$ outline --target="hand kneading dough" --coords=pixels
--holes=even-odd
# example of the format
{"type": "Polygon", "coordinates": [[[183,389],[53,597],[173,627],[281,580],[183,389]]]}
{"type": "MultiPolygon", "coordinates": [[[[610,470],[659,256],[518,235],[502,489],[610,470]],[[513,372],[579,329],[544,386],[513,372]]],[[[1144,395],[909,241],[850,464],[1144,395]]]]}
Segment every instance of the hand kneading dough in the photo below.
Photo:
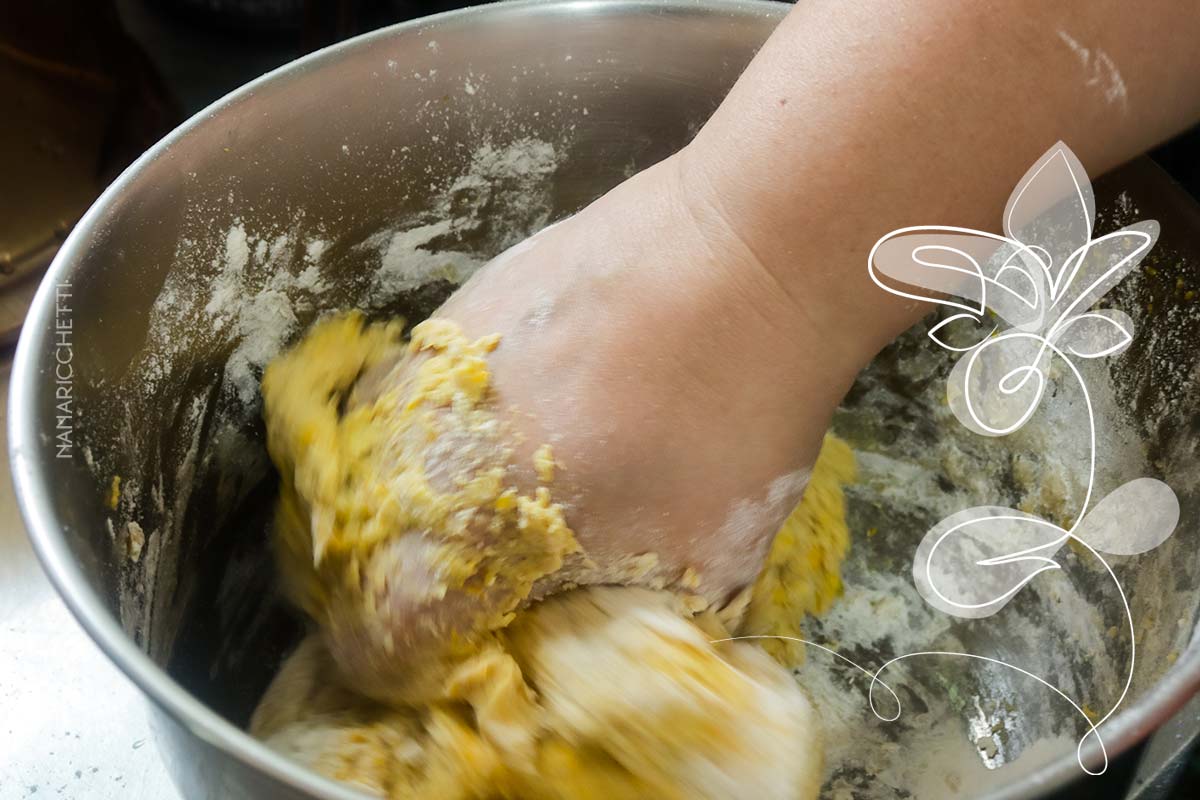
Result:
{"type": "Polygon", "coordinates": [[[447,681],[447,697],[422,708],[381,709],[340,688],[336,670],[316,636],[306,641],[277,677],[252,720],[252,732],[280,751],[331,776],[393,798],[665,798],[815,798],[821,772],[818,721],[791,675],[753,645],[737,642],[713,645],[703,628],[684,619],[672,595],[639,588],[599,587],[571,591],[531,607],[504,632],[502,647],[485,650],[463,663],[447,681]]]}
{"type": "MultiPolygon", "coordinates": [[[[263,383],[269,446],[282,478],[275,537],[283,576],[291,595],[321,629],[292,654],[261,702],[250,727],[253,734],[318,771],[390,798],[813,798],[821,775],[819,723],[790,673],[749,642],[723,642],[729,624],[741,635],[798,636],[803,615],[821,612],[841,590],[838,570],[848,542],[841,485],[853,478],[853,457],[844,443],[828,436],[804,498],[777,538],[761,577],[739,607],[695,614],[685,575],[673,593],[627,586],[574,589],[530,606],[534,585],[589,567],[550,492],[554,461],[545,447],[535,457],[542,484],[529,496],[506,484],[507,433],[489,405],[486,357],[496,338],[468,342],[451,322],[434,319],[416,327],[405,351],[399,324],[369,325],[353,313],[316,325],[302,343],[271,365],[263,383]],[[460,597],[457,618],[438,618],[407,640],[391,641],[396,585],[404,585],[406,614],[424,602],[460,597]],[[398,356],[422,359],[388,392],[356,402],[354,385],[365,372],[398,356]],[[468,470],[448,476],[427,458],[435,440],[467,453],[468,470]]],[[[776,646],[771,653],[786,664],[803,655],[796,647],[776,646]]]]}

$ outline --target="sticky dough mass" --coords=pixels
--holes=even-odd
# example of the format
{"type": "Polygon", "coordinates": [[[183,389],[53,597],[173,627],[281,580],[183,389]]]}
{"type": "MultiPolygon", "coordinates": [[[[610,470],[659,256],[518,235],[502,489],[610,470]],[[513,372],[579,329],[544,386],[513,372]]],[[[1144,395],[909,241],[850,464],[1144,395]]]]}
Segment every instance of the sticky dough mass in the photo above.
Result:
{"type": "Polygon", "coordinates": [[[319,628],[287,661],[255,711],[250,731],[270,745],[325,774],[390,798],[813,798],[822,775],[819,724],[807,699],[785,666],[802,656],[786,639],[750,642],[713,642],[731,635],[797,636],[803,615],[822,612],[840,591],[838,569],[847,545],[842,485],[853,478],[853,458],[846,444],[827,436],[803,500],[780,531],[754,589],[728,609],[713,609],[689,591],[695,577],[686,575],[660,590],[631,586],[576,588],[535,603],[541,587],[580,584],[592,568],[553,498],[554,456],[546,446],[533,454],[539,485],[527,494],[510,485],[511,436],[488,402],[487,355],[499,339],[467,340],[451,321],[433,319],[416,326],[405,344],[400,323],[368,324],[359,314],[325,320],[269,367],[262,383],[269,449],[282,477],[274,540],[286,589],[319,628]],[[456,611],[409,635],[393,616],[423,605],[456,611]],[[353,664],[353,686],[330,651],[358,653],[358,641],[384,641],[353,664]],[[359,386],[362,376],[393,361],[399,365],[373,392],[359,386]],[[430,458],[440,442],[449,459],[430,458]]]}

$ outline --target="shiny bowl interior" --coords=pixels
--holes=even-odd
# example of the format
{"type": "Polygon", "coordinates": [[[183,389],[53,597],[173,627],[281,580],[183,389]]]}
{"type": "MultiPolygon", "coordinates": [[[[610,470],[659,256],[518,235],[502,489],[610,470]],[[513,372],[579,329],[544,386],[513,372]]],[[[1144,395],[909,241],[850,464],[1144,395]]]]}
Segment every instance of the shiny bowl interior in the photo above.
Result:
{"type": "MultiPolygon", "coordinates": [[[[418,320],[432,311],[469,270],[542,226],[577,210],[618,182],[681,147],[705,121],[787,6],[730,0],[509,3],[442,15],[359,37],[266,75],[196,116],[139,160],[97,202],[63,247],[35,301],[14,365],[10,413],[13,471],[30,534],[53,581],[91,635],[152,699],[164,755],[185,796],[350,797],[354,794],[289,764],[240,732],[261,692],[304,626],[277,595],[266,537],[274,488],[254,385],[264,362],[323,312],[351,307],[418,320]],[[71,413],[61,411],[63,385],[69,385],[71,413]],[[70,357],[69,382],[55,365],[70,357]]],[[[871,666],[913,649],[965,650],[1021,662],[1102,707],[1121,682],[1128,648],[1090,635],[1118,624],[1109,583],[1081,557],[1015,602],[1011,614],[982,623],[937,619],[911,588],[911,559],[918,540],[951,502],[1021,500],[1030,490],[1011,479],[1013,461],[1054,439],[1061,420],[1043,420],[1044,438],[973,441],[949,421],[940,399],[951,361],[916,330],[883,353],[854,387],[835,424],[860,452],[861,482],[849,492],[855,542],[847,573],[847,596],[828,620],[810,625],[810,635],[871,666]]],[[[1120,361],[1093,374],[1109,400],[1103,412],[1109,483],[1146,473],[1173,485],[1184,509],[1179,531],[1158,551],[1118,562],[1141,632],[1132,692],[1103,733],[1110,757],[1131,746],[1187,699],[1200,677],[1200,653],[1190,645],[1198,598],[1196,451],[1195,335],[1200,324],[1175,282],[1192,285],[1200,228],[1192,202],[1150,165],[1140,161],[1097,185],[1103,225],[1117,226],[1132,214],[1164,223],[1154,270],[1124,284],[1112,298],[1147,332],[1120,361]]],[[[1027,681],[974,664],[914,660],[894,676],[907,711],[897,723],[883,724],[868,711],[862,677],[813,652],[801,672],[832,732],[829,784],[855,798],[913,796],[1036,797],[1081,775],[1074,759],[1080,724],[1027,681]]]]}

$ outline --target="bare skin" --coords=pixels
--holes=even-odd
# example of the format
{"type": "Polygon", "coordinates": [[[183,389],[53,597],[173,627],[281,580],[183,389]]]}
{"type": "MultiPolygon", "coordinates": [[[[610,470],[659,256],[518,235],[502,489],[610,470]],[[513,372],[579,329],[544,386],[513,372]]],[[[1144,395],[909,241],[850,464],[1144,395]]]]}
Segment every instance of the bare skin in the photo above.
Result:
{"type": "Polygon", "coordinates": [[[1080,0],[1051,4],[1028,0],[997,4],[909,0],[898,2],[810,0],[791,12],[696,139],[681,151],[486,266],[439,311],[473,335],[502,334],[490,361],[498,404],[512,408],[526,448],[517,462],[526,483],[533,483],[528,454],[548,441],[562,467],[553,489],[584,549],[601,565],[646,552],[656,552],[666,573],[695,569],[704,594],[719,603],[754,580],[773,533],[796,501],[834,409],[862,366],[928,309],[879,291],[867,278],[866,257],[875,239],[900,226],[932,223],[996,230],[1008,194],[1029,165],[1061,138],[1096,176],[1200,118],[1200,20],[1188,3],[1160,0],[1138,5],[1080,0]],[[1122,95],[1099,60],[1119,70],[1122,95]]]}

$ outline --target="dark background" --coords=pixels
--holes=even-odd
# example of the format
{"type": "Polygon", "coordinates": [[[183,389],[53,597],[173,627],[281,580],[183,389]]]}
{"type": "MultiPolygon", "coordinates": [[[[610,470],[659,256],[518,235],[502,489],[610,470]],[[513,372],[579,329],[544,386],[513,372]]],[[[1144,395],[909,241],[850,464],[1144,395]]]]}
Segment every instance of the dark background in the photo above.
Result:
{"type": "MultiPolygon", "coordinates": [[[[32,290],[63,238],[98,193],[138,155],[191,114],[258,75],[323,46],[381,26],[470,4],[451,0],[42,0],[28,3],[0,0],[0,94],[6,118],[0,129],[0,348],[12,348],[32,290]]],[[[1150,154],[1195,197],[1200,197],[1200,131],[1194,129],[1150,154]]],[[[1123,798],[1138,752],[1116,761],[1105,778],[1086,781],[1060,796],[1059,800],[1123,798]]],[[[1200,761],[1193,757],[1170,796],[1175,800],[1200,797],[1200,761]]]]}

